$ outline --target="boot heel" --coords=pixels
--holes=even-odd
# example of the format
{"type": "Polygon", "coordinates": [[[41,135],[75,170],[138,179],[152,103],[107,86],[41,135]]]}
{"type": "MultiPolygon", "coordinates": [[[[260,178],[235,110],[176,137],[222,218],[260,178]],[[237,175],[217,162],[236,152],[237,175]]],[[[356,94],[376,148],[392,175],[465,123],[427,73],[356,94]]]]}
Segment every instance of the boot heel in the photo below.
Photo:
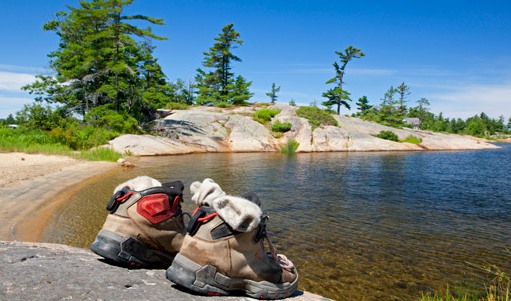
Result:
{"type": "Polygon", "coordinates": [[[92,252],[118,264],[123,265],[127,264],[126,260],[118,256],[121,251],[121,245],[123,238],[120,236],[112,232],[104,230],[100,230],[90,248],[92,252]]]}
{"type": "Polygon", "coordinates": [[[173,257],[160,251],[146,247],[145,245],[131,237],[125,238],[107,230],[100,230],[95,240],[90,247],[91,251],[119,265],[134,268],[154,268],[158,267],[163,268],[167,268],[172,263],[173,257]]]}
{"type": "Polygon", "coordinates": [[[193,291],[203,294],[217,296],[229,295],[229,292],[214,286],[214,284],[208,282],[214,281],[216,273],[216,268],[210,265],[201,266],[184,256],[178,253],[174,259],[171,266],[166,270],[166,278],[175,283],[193,291]]]}

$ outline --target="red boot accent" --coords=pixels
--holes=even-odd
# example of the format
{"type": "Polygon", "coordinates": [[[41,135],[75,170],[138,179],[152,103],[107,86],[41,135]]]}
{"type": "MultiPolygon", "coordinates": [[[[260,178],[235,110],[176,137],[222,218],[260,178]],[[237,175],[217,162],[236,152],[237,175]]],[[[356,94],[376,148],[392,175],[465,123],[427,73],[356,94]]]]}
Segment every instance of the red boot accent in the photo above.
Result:
{"type": "Polygon", "coordinates": [[[177,207],[173,206],[173,207],[170,206],[168,196],[165,194],[153,194],[144,197],[138,201],[137,206],[137,212],[148,220],[153,224],[159,223],[175,215],[177,207]]]}

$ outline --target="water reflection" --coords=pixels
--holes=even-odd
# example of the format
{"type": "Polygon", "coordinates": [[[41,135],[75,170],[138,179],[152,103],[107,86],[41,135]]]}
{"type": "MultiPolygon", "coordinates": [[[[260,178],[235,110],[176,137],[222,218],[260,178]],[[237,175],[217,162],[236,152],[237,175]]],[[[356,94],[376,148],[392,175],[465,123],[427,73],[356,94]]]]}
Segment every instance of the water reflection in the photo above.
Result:
{"type": "MultiPolygon", "coordinates": [[[[506,251],[511,235],[511,197],[506,189],[511,181],[511,148],[507,146],[500,150],[470,152],[350,153],[301,154],[289,157],[278,154],[209,154],[147,158],[142,158],[134,169],[117,170],[106,179],[84,189],[59,212],[47,232],[47,240],[79,246],[87,247],[101,227],[107,212],[104,207],[113,189],[118,183],[135,176],[145,174],[163,181],[181,179],[187,184],[208,177],[215,179],[227,192],[240,195],[249,191],[256,191],[261,197],[263,210],[270,214],[269,231],[279,250],[293,260],[299,269],[301,280],[300,288],[340,300],[407,300],[416,298],[420,291],[443,290],[447,282],[453,285],[463,282],[480,286],[485,275],[466,262],[483,265],[489,263],[511,271],[510,256],[506,251]]],[[[189,201],[184,208],[189,211],[194,210],[189,201]]],[[[188,187],[185,191],[185,201],[190,199],[188,187]]]]}

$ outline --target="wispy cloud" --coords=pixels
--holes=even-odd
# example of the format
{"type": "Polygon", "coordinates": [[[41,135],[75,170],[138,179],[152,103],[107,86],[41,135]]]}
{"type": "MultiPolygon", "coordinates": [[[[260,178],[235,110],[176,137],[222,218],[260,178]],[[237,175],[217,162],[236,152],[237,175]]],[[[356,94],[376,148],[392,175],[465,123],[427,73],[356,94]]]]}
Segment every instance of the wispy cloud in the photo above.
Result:
{"type": "Polygon", "coordinates": [[[29,96],[27,92],[21,90],[22,86],[35,82],[35,74],[47,73],[46,69],[42,68],[19,66],[0,64],[0,118],[4,118],[11,114],[13,114],[18,111],[26,104],[33,102],[33,99],[29,96]]]}
{"type": "MultiPolygon", "coordinates": [[[[267,69],[263,71],[254,71],[251,73],[258,74],[295,74],[308,75],[306,74],[315,75],[322,74],[329,75],[333,75],[335,71],[334,71],[333,67],[329,66],[305,65],[295,65],[291,66],[284,66],[277,68],[267,69]]],[[[385,76],[395,74],[396,72],[395,70],[379,68],[351,68],[346,70],[350,75],[371,76],[385,76]]]]}
{"type": "Polygon", "coordinates": [[[387,76],[397,74],[396,70],[380,68],[353,68],[346,71],[348,72],[352,75],[371,76],[387,76]]]}
{"type": "Polygon", "coordinates": [[[47,68],[38,67],[26,66],[21,66],[4,64],[0,64],[0,71],[6,71],[18,73],[40,74],[42,73],[44,74],[49,72],[51,71],[47,68]]]}
{"type": "Polygon", "coordinates": [[[35,76],[32,74],[22,73],[8,72],[0,71],[0,91],[20,91],[21,87],[35,81],[35,76]]]}
{"type": "Polygon", "coordinates": [[[494,118],[504,115],[506,117],[511,117],[511,82],[502,84],[490,84],[486,85],[480,84],[476,84],[460,86],[454,86],[447,90],[434,92],[427,97],[433,101],[432,106],[438,112],[449,112],[450,117],[454,117],[467,118],[483,112],[494,118]]]}
{"type": "Polygon", "coordinates": [[[32,103],[34,100],[30,98],[18,97],[12,97],[4,96],[0,95],[0,118],[4,118],[8,117],[9,114],[15,115],[15,111],[16,112],[22,109],[23,105],[32,103]]]}

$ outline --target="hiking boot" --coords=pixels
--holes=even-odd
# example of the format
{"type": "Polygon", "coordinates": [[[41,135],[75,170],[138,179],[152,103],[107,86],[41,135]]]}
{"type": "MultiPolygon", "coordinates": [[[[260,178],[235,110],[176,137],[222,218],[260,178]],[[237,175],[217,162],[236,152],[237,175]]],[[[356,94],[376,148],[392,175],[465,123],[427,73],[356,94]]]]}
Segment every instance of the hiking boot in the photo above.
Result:
{"type": "Polygon", "coordinates": [[[191,185],[192,199],[198,206],[191,218],[180,252],[176,256],[172,264],[166,271],[166,277],[173,282],[200,294],[211,295],[230,295],[242,293],[257,299],[276,299],[289,297],[297,290],[298,276],[295,266],[283,255],[277,254],[276,249],[268,238],[266,231],[266,223],[267,217],[263,217],[261,210],[258,204],[259,200],[255,194],[248,195],[244,198],[226,195],[217,184],[210,179],[205,179],[203,183],[195,182],[191,185]]]}
{"type": "Polygon", "coordinates": [[[183,187],[182,181],[163,183],[146,176],[142,176],[130,180],[116,187],[114,194],[106,206],[109,213],[103,226],[91,246],[93,252],[118,265],[134,268],[168,268],[181,246],[186,230],[183,220],[181,207],[183,187]]]}

